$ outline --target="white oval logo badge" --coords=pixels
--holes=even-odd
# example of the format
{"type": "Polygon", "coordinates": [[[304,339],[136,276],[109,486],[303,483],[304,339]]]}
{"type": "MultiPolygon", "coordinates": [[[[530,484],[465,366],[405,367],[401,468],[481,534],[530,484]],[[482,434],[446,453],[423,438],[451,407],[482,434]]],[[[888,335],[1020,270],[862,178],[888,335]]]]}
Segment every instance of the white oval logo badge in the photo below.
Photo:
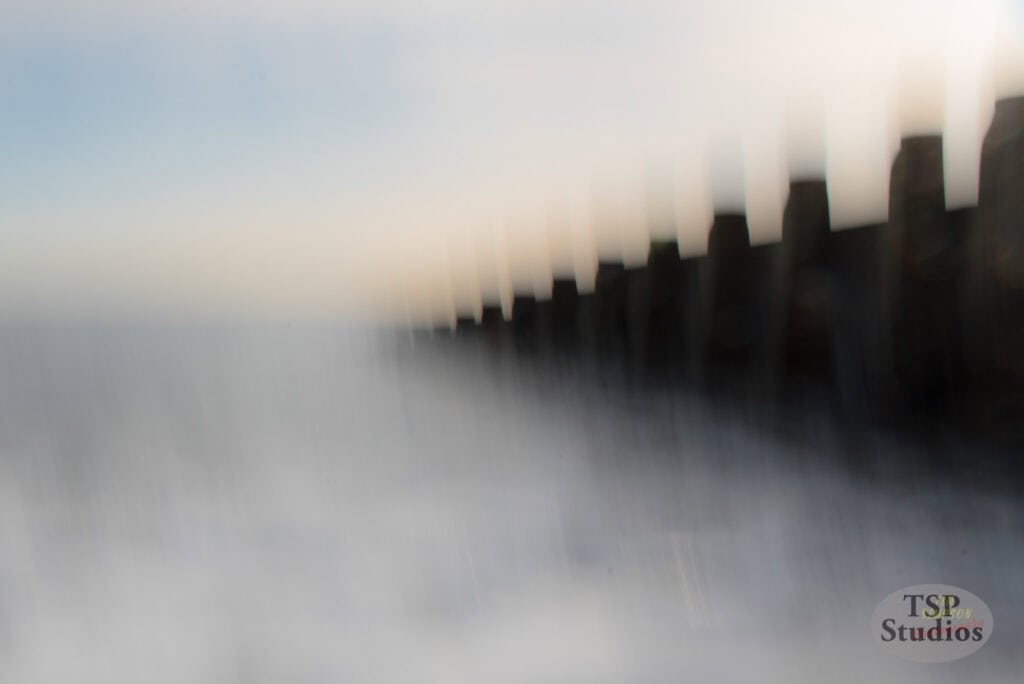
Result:
{"type": "Polygon", "coordinates": [[[952,661],[969,655],[980,649],[990,639],[993,628],[993,617],[989,608],[979,597],[968,591],[954,586],[938,584],[923,584],[905,588],[891,594],[881,601],[872,614],[871,623],[872,639],[884,649],[900,657],[917,662],[934,663],[952,661]]]}

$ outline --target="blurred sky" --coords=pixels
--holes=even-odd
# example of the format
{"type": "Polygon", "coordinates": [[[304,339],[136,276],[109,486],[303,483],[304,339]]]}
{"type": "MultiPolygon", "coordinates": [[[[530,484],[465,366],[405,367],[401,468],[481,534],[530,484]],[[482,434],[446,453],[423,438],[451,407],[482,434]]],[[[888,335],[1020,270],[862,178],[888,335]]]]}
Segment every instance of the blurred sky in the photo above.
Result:
{"type": "MultiPolygon", "coordinates": [[[[105,313],[128,310],[252,307],[292,311],[330,310],[352,274],[368,268],[365,242],[382,236],[417,235],[429,246],[438,227],[504,217],[568,182],[588,182],[595,166],[642,170],[655,156],[670,160],[687,140],[727,161],[715,180],[716,204],[742,203],[765,186],[767,215],[779,209],[777,163],[778,114],[794,98],[813,102],[829,79],[886,97],[901,60],[933,61],[945,75],[944,49],[951,45],[973,65],[985,62],[995,9],[987,3],[960,1],[777,2],[517,0],[477,3],[462,0],[329,3],[321,0],[92,2],[8,0],[0,6],[0,313],[105,313]],[[753,168],[772,169],[764,179],[744,177],[753,168]],[[768,152],[751,162],[751,140],[768,152]]],[[[812,145],[812,153],[824,166],[824,151],[812,145]]]]}

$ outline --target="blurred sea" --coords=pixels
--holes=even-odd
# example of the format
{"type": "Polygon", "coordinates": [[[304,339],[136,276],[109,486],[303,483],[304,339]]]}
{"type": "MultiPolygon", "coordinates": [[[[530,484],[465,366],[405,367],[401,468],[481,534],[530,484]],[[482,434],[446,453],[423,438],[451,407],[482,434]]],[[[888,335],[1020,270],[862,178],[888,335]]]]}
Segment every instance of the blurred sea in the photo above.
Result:
{"type": "Polygon", "coordinates": [[[1001,458],[961,440],[919,441],[881,433],[850,435],[812,402],[783,431],[766,428],[755,416],[766,407],[638,386],[591,370],[530,366],[468,344],[415,343],[398,335],[339,325],[231,324],[227,325],[5,324],[0,330],[0,682],[245,682],[1021,682],[1024,678],[1023,504],[1017,480],[1000,471],[1001,458]],[[958,585],[984,598],[994,613],[994,636],[980,652],[960,661],[933,666],[899,660],[877,648],[867,623],[876,604],[892,591],[925,581],[958,585]]]}

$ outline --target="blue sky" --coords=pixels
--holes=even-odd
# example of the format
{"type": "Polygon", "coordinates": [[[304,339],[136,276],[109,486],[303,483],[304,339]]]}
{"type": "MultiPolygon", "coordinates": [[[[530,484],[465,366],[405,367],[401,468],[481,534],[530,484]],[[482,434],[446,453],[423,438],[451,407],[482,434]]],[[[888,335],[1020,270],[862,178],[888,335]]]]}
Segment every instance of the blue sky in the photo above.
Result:
{"type": "Polygon", "coordinates": [[[52,203],[102,201],[105,196],[122,193],[134,196],[170,192],[243,172],[256,165],[291,164],[296,158],[327,153],[365,155],[411,123],[415,94],[398,82],[396,32],[383,21],[366,21],[351,25],[297,27],[284,34],[265,27],[224,27],[209,34],[184,28],[156,33],[116,28],[101,36],[41,35],[0,48],[0,111],[2,115],[0,205],[19,210],[52,203]],[[289,73],[289,62],[300,65],[305,74],[289,73]]]}

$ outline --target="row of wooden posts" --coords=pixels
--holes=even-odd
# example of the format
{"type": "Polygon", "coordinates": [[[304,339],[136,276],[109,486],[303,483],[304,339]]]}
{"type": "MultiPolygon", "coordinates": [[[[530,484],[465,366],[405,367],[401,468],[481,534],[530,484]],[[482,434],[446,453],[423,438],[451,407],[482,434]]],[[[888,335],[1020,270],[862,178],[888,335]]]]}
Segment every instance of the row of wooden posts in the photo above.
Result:
{"type": "Polygon", "coordinates": [[[1024,97],[1000,101],[983,145],[978,206],[949,212],[945,206],[941,136],[905,137],[891,171],[889,223],[831,231],[827,190],[823,179],[791,182],[780,243],[751,246],[744,215],[716,215],[705,255],[681,259],[673,242],[652,243],[646,267],[628,268],[616,263],[600,263],[593,293],[579,294],[573,280],[555,280],[550,301],[517,295],[508,321],[497,303],[484,306],[482,320],[458,319],[456,334],[527,358],[534,356],[613,363],[638,376],[703,384],[737,384],[776,393],[808,383],[832,387],[838,405],[851,412],[924,414],[965,412],[984,422],[1024,412],[1024,97]]]}

